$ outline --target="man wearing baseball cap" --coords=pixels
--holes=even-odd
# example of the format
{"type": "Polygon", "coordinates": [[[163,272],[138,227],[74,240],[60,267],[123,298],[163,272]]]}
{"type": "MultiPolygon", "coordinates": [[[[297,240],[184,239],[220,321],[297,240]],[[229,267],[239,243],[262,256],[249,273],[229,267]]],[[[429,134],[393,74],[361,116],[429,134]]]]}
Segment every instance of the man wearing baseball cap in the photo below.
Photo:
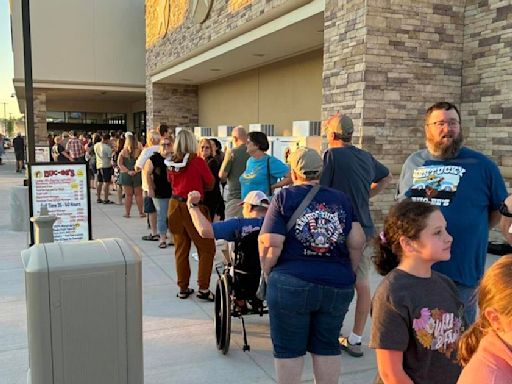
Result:
{"type": "MultiPolygon", "coordinates": [[[[319,184],[345,192],[350,198],[368,241],[373,236],[375,231],[370,212],[369,199],[384,189],[391,182],[392,177],[387,167],[378,161],[368,152],[358,148],[352,144],[352,137],[354,128],[352,119],[345,114],[336,113],[325,122],[323,127],[328,141],[328,149],[324,156],[324,170],[319,184]]],[[[370,311],[371,299],[369,280],[370,261],[368,253],[362,257],[356,272],[356,282],[355,286],[357,297],[354,324],[352,332],[348,337],[340,337],[341,347],[352,356],[357,357],[363,356],[361,340],[367,318],[370,311]]]]}
{"type": "MultiPolygon", "coordinates": [[[[261,273],[260,261],[258,251],[258,236],[268,207],[270,202],[268,197],[262,191],[253,191],[249,192],[241,203],[243,218],[237,217],[228,219],[224,221],[212,223],[207,218],[198,208],[198,204],[200,200],[200,194],[196,191],[191,191],[188,195],[187,203],[188,209],[194,225],[200,236],[204,238],[213,238],[217,240],[222,239],[228,241],[237,243],[236,250],[245,256],[234,266],[239,271],[247,272],[239,277],[240,285],[248,298],[253,298],[258,287],[261,273]]],[[[242,313],[247,310],[247,304],[245,300],[238,300],[236,304],[242,313]]],[[[261,306],[261,301],[252,299],[248,301],[254,311],[261,306]]]]}

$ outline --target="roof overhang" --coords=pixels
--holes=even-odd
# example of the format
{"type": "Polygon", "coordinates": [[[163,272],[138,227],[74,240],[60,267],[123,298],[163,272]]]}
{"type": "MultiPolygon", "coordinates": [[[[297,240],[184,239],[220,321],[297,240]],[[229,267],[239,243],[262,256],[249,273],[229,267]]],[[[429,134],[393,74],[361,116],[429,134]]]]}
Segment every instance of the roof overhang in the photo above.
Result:
{"type": "Polygon", "coordinates": [[[150,80],[157,83],[186,84],[201,84],[232,75],[304,53],[324,47],[324,16],[325,0],[315,0],[307,4],[271,21],[197,55],[152,75],[150,80]]]}

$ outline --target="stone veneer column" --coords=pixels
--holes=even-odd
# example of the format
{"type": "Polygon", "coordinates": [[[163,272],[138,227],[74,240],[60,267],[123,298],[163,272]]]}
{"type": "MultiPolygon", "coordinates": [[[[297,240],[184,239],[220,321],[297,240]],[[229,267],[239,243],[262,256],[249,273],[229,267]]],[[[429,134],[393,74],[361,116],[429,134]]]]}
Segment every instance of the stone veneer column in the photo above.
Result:
{"type": "Polygon", "coordinates": [[[198,113],[198,87],[193,85],[161,84],[148,82],[146,88],[146,97],[147,125],[148,129],[157,127],[162,123],[166,123],[172,128],[180,126],[185,127],[192,127],[197,126],[199,122],[198,113]]]}
{"type": "Polygon", "coordinates": [[[46,102],[46,93],[44,90],[40,90],[34,89],[33,97],[34,103],[33,102],[34,119],[35,141],[35,145],[48,145],[48,138],[47,123],[46,119],[47,115],[46,102]]]}
{"type": "Polygon", "coordinates": [[[464,123],[469,132],[467,139],[468,145],[491,156],[501,166],[512,167],[512,54],[512,3],[495,0],[475,1],[467,1],[465,13],[464,67],[462,74],[462,110],[464,123]]]}
{"type": "MultiPolygon", "coordinates": [[[[424,146],[423,120],[426,109],[435,102],[445,100],[460,105],[465,0],[420,0],[415,2],[382,0],[326,0],[324,32],[324,72],[322,118],[338,110],[346,113],[354,119],[355,129],[354,143],[369,151],[379,160],[391,167],[397,179],[400,167],[410,153],[424,146]]],[[[373,215],[376,222],[381,222],[382,216],[393,202],[394,189],[390,188],[377,198],[373,215]]]]}

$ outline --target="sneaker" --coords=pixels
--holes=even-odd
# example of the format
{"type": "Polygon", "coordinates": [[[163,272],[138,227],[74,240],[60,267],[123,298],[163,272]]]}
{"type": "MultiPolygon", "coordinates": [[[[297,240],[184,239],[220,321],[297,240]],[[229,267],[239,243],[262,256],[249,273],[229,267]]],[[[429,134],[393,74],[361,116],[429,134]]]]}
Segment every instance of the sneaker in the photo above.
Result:
{"type": "Polygon", "coordinates": [[[353,344],[349,343],[348,338],[346,337],[339,337],[340,348],[345,351],[351,356],[356,357],[361,357],[364,355],[362,349],[362,345],[361,343],[353,344]]]}

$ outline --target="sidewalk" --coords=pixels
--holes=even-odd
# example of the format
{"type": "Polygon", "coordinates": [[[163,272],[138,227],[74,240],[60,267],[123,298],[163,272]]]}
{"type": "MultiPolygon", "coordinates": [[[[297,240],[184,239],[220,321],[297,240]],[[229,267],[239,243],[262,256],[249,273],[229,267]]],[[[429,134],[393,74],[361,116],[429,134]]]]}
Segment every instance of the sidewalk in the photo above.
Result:
{"type": "MultiPolygon", "coordinates": [[[[251,352],[243,352],[240,321],[232,318],[231,348],[226,356],[216,351],[213,323],[213,304],[197,301],[193,295],[187,300],[176,299],[177,291],[173,247],[159,250],[157,242],[142,241],[141,236],[147,233],[145,220],[134,216],[128,219],[122,217],[123,207],[116,205],[101,205],[96,203],[95,193],[91,190],[93,231],[94,238],[118,237],[125,240],[142,254],[143,294],[144,374],[146,384],[175,383],[197,384],[210,383],[236,384],[245,383],[275,383],[275,375],[267,316],[249,316],[245,318],[251,352]]],[[[5,202],[0,208],[0,380],[2,384],[25,384],[28,365],[24,276],[19,253],[27,246],[26,233],[9,231],[9,188],[22,183],[22,175],[15,173],[13,152],[6,155],[7,164],[0,167],[0,200],[5,202]]],[[[372,350],[365,349],[365,356],[359,359],[342,354],[342,384],[364,384],[372,382],[376,371],[375,355],[372,350]]],[[[312,382],[311,358],[307,356],[302,382],[308,383],[312,382]]],[[[353,304],[347,315],[343,333],[348,334],[353,324],[353,304]]],[[[190,261],[192,269],[191,286],[196,290],[197,263],[192,257],[190,261]]],[[[372,292],[381,279],[372,271],[371,281],[372,292]]],[[[368,343],[369,323],[362,343],[368,343]]],[[[213,271],[211,289],[215,288],[216,276],[213,271]]],[[[497,257],[489,256],[488,262],[494,261],[497,257]]],[[[220,262],[221,256],[219,252],[215,260],[220,262]]],[[[131,213],[138,213],[135,205],[131,213]]],[[[115,202],[115,192],[111,196],[115,202]]]]}

